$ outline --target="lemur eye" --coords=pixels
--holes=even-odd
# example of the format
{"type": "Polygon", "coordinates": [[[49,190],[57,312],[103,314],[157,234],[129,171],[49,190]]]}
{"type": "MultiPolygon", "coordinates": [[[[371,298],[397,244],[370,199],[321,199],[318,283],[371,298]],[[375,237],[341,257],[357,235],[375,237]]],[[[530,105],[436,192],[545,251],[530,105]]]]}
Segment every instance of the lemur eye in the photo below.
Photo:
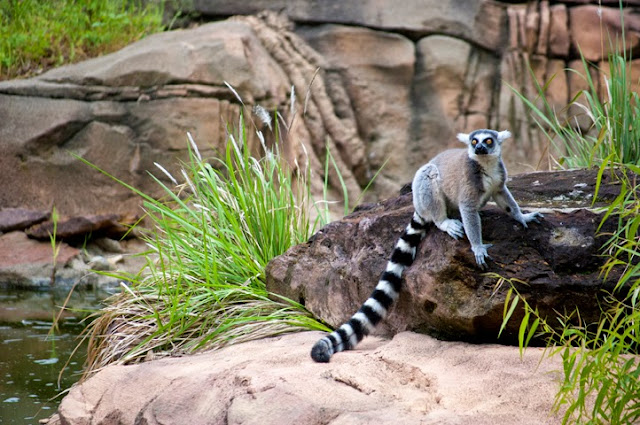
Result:
{"type": "Polygon", "coordinates": [[[474,147],[478,142],[478,141],[475,137],[474,139],[472,139],[471,143],[474,147]]]}
{"type": "Polygon", "coordinates": [[[491,144],[492,146],[493,140],[492,138],[491,138],[487,138],[485,141],[486,144],[490,146],[491,144]]]}

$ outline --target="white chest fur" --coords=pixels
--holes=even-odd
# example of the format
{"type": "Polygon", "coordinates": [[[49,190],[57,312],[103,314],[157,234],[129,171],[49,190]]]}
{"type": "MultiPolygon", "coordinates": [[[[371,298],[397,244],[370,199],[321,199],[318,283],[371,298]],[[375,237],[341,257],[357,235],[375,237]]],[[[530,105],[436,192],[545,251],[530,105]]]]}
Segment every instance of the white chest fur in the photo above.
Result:
{"type": "Polygon", "coordinates": [[[480,205],[484,205],[489,200],[493,194],[497,192],[504,183],[505,176],[503,167],[499,159],[495,160],[491,160],[488,158],[490,160],[479,161],[481,168],[481,179],[483,191],[481,195],[480,205]]]}
{"type": "Polygon", "coordinates": [[[499,167],[495,166],[490,170],[485,169],[482,175],[482,181],[485,192],[490,192],[492,193],[496,191],[502,183],[503,176],[500,171],[499,167]]]}

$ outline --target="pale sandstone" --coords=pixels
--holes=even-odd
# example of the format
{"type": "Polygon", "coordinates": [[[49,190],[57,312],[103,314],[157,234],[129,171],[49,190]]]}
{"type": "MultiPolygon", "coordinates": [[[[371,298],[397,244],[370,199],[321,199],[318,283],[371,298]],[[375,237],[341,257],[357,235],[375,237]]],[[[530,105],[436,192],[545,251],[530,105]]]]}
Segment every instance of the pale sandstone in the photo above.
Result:
{"type": "Polygon", "coordinates": [[[412,424],[541,425],[558,423],[559,418],[550,413],[558,382],[559,359],[542,360],[542,349],[528,349],[521,360],[516,347],[441,342],[426,336],[410,333],[397,334],[390,342],[370,337],[357,350],[336,355],[329,364],[314,363],[309,356],[310,346],[322,335],[318,332],[306,332],[240,344],[204,354],[159,360],[131,366],[109,366],[83,383],[74,386],[48,424],[83,425],[97,423],[122,424],[145,423],[151,425],[190,424],[267,425],[294,424],[317,425],[412,424]]]}

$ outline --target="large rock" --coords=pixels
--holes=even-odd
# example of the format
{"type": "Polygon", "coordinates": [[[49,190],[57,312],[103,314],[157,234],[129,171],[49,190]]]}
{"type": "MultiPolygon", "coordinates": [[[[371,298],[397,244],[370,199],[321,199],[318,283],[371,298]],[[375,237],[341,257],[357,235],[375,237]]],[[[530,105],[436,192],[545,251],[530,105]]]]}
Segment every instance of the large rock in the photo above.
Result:
{"type": "MultiPolygon", "coordinates": [[[[596,171],[576,172],[536,173],[514,177],[511,185],[516,198],[525,210],[541,210],[545,215],[540,224],[532,223],[525,229],[494,206],[481,211],[484,242],[495,244],[488,250],[492,259],[485,273],[477,267],[467,239],[457,241],[432,226],[418,251],[416,261],[405,271],[404,286],[397,304],[376,332],[387,335],[406,330],[423,332],[445,339],[475,341],[497,341],[508,283],[499,284],[499,276],[527,283],[517,284],[518,290],[544,315],[553,316],[555,311],[571,312],[578,306],[582,319],[588,323],[600,317],[603,289],[612,289],[620,272],[614,270],[603,283],[600,267],[606,259],[598,253],[617,223],[610,219],[598,232],[601,215],[590,210],[596,171]]],[[[412,216],[411,193],[377,204],[369,204],[350,215],[321,229],[308,243],[296,246],[270,262],[267,268],[267,286],[269,290],[300,302],[318,317],[333,326],[338,326],[351,316],[370,294],[383,271],[393,246],[412,216]]],[[[500,342],[514,342],[520,323],[512,319],[500,342]]],[[[617,186],[605,184],[602,199],[614,199],[617,186]]]]}
{"type": "Polygon", "coordinates": [[[53,204],[65,215],[105,213],[136,213],[140,200],[127,190],[76,159],[72,154],[80,156],[129,184],[151,195],[160,195],[160,189],[148,175],[149,170],[168,182],[153,164],[158,162],[176,176],[178,159],[185,159],[187,152],[186,132],[191,132],[205,158],[215,156],[225,145],[228,125],[235,125],[243,109],[249,124],[247,135],[248,149],[262,155],[255,130],[265,130],[268,144],[275,138],[260,121],[251,117],[251,105],[260,104],[272,112],[276,110],[291,124],[295,108],[299,116],[305,106],[306,120],[299,119],[288,134],[281,119],[281,149],[289,163],[304,167],[309,163],[314,172],[314,193],[322,193],[324,151],[328,145],[342,173],[342,183],[333,172],[329,187],[341,189],[343,181],[351,199],[360,197],[362,183],[368,181],[368,162],[353,113],[348,110],[350,102],[342,84],[326,84],[323,71],[309,88],[318,67],[324,68],[323,59],[288,28],[289,22],[274,15],[265,15],[262,19],[250,17],[203,25],[194,29],[155,34],[112,54],[52,70],[36,78],[0,83],[0,140],[4,154],[0,160],[0,168],[12,182],[0,194],[0,206],[47,209],[53,204]],[[298,95],[295,105],[290,104],[289,94],[293,86],[298,95]],[[242,101],[227,87],[232,85],[242,101]]]}
{"type": "Polygon", "coordinates": [[[362,152],[352,157],[356,158],[363,157],[365,149],[368,162],[362,161],[358,164],[346,164],[353,170],[363,188],[371,178],[373,173],[387,163],[376,179],[376,192],[381,193],[391,192],[409,178],[410,169],[404,166],[412,156],[407,154],[420,142],[409,137],[412,116],[411,101],[411,86],[414,79],[415,55],[413,43],[406,37],[391,33],[341,25],[322,25],[312,28],[303,28],[297,31],[304,40],[324,57],[327,63],[327,79],[330,94],[340,90],[346,90],[345,96],[351,101],[349,105],[340,105],[341,93],[336,93],[334,104],[339,108],[339,115],[351,115],[358,124],[358,131],[363,142],[359,148],[362,152]]]}
{"type": "Polygon", "coordinates": [[[190,131],[201,146],[204,155],[210,155],[225,137],[224,122],[237,122],[239,106],[230,106],[228,99],[234,96],[224,85],[224,80],[235,86],[248,102],[269,99],[276,104],[284,101],[289,86],[281,70],[259,42],[250,27],[240,22],[226,22],[199,27],[195,30],[156,34],[113,54],[52,70],[35,79],[0,83],[0,113],[4,118],[0,126],[0,140],[3,150],[0,166],[11,181],[0,194],[0,205],[47,209],[54,203],[61,214],[74,215],[102,212],[136,213],[140,201],[130,192],[73,157],[70,153],[81,156],[137,188],[158,195],[159,188],[146,173],[153,170],[163,178],[152,163],[157,162],[175,172],[178,158],[186,158],[186,132],[190,131]]]}
{"type": "Polygon", "coordinates": [[[224,16],[239,14],[254,14],[266,9],[283,12],[298,22],[306,23],[329,22],[373,28],[402,33],[409,33],[421,36],[434,33],[445,34],[471,41],[491,50],[499,50],[504,28],[500,25],[505,9],[495,2],[483,0],[463,3],[453,0],[412,0],[394,3],[392,7],[380,0],[368,0],[357,2],[346,2],[339,0],[312,1],[304,0],[257,1],[253,0],[237,0],[231,3],[223,0],[196,0],[193,5],[195,10],[205,15],[224,16]]]}
{"type": "Polygon", "coordinates": [[[315,364],[309,357],[310,346],[321,336],[319,332],[306,332],[240,344],[200,355],[158,360],[131,366],[111,365],[72,389],[62,401],[57,413],[48,421],[49,425],[128,424],[181,424],[270,425],[293,424],[318,425],[413,424],[538,425],[559,423],[560,418],[550,413],[558,382],[550,371],[560,369],[559,358],[541,362],[541,349],[529,349],[521,360],[517,348],[440,342],[424,335],[403,332],[388,342],[371,337],[355,351],[336,355],[330,364],[315,364]]]}
{"type": "MultiPolygon", "coordinates": [[[[254,129],[266,131],[268,145],[276,138],[249,111],[256,103],[280,114],[281,151],[293,168],[311,165],[313,194],[322,196],[327,146],[331,151],[343,179],[331,168],[328,177],[330,198],[342,196],[343,183],[350,200],[359,199],[370,178],[386,163],[367,196],[372,200],[393,196],[419,165],[444,148],[457,143],[454,134],[482,127],[510,129],[515,136],[503,153],[512,173],[553,166],[547,154],[553,150],[514,90],[530,99],[538,99],[535,82],[544,87],[550,104],[562,121],[577,122],[585,130],[592,124],[580,108],[564,108],[585,84],[566,67],[577,65],[579,44],[589,59],[604,60],[608,51],[607,33],[621,33],[620,11],[614,2],[578,1],[552,2],[438,1],[434,0],[398,2],[391,7],[378,0],[356,2],[295,0],[289,1],[238,1],[200,0],[192,3],[194,10],[207,19],[250,14],[266,9],[273,11],[150,36],[115,53],[48,72],[34,79],[0,82],[0,145],[4,154],[0,159],[0,181],[12,181],[0,190],[0,207],[22,207],[47,211],[53,204],[64,214],[138,213],[139,198],[68,154],[79,155],[135,187],[157,197],[161,191],[146,173],[150,171],[169,182],[153,163],[160,163],[172,173],[178,173],[177,161],[187,156],[186,131],[191,132],[206,157],[216,156],[226,141],[228,123],[237,123],[241,109],[257,125],[247,132],[249,149],[257,155],[263,154],[254,129]],[[243,100],[242,104],[224,82],[233,85],[243,100]],[[297,96],[292,109],[289,96],[292,86],[297,96]]],[[[636,9],[625,8],[624,19],[628,45],[637,57],[640,23],[636,9]]],[[[603,94],[605,71],[593,68],[593,80],[603,94]]],[[[632,77],[640,66],[632,62],[632,77]]]]}

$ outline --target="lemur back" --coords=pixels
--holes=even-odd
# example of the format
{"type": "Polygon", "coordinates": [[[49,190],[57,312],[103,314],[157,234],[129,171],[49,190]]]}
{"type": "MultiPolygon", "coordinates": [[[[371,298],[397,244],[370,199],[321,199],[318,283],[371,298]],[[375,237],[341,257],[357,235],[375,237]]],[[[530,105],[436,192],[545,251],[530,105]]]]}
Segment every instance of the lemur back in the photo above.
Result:
{"type": "Polygon", "coordinates": [[[427,227],[430,223],[457,239],[466,234],[468,238],[478,266],[485,269],[488,245],[483,244],[480,217],[478,211],[492,198],[498,205],[526,228],[528,222],[537,221],[541,215],[536,212],[523,214],[505,185],[507,174],[501,158],[501,143],[512,135],[507,131],[498,132],[493,130],[480,129],[468,134],[459,134],[458,139],[468,145],[467,149],[453,149],[442,152],[418,170],[412,182],[413,202],[415,210],[413,217],[396,243],[385,270],[371,295],[351,318],[335,331],[320,339],[312,348],[311,357],[318,362],[328,362],[334,353],[354,348],[366,335],[370,334],[378,323],[386,317],[394,301],[398,298],[402,285],[402,272],[414,262],[419,244],[426,234],[427,227]],[[449,217],[453,213],[458,213],[463,221],[449,217]]]}

